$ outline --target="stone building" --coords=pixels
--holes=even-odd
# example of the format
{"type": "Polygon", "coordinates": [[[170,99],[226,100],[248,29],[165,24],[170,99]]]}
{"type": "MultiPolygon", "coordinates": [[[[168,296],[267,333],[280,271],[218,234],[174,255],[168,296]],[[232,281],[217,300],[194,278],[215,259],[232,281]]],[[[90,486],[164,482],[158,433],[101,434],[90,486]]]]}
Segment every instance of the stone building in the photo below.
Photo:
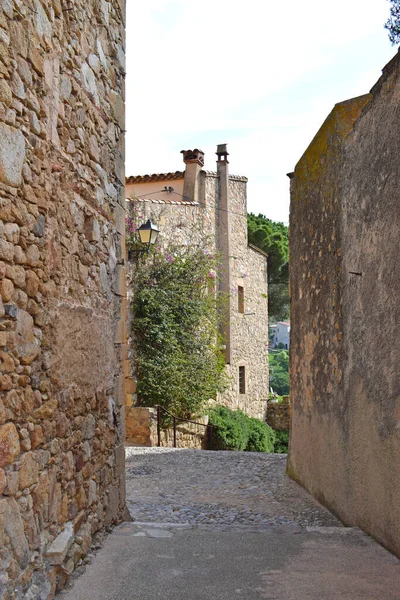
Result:
{"type": "Polygon", "coordinates": [[[383,69],[383,75],[367,95],[337,104],[298,163],[291,177],[290,271],[291,301],[291,385],[292,419],[288,472],[349,525],[359,526],[400,557],[400,337],[399,333],[400,313],[399,295],[400,285],[399,241],[400,231],[400,112],[400,53],[383,69]]]}
{"type": "Polygon", "coordinates": [[[0,598],[52,599],[57,586],[61,588],[79,560],[86,554],[94,534],[103,526],[120,520],[124,506],[124,377],[120,366],[125,357],[124,332],[121,319],[125,311],[124,242],[124,0],[0,0],[0,598]]]}
{"type": "MultiPolygon", "coordinates": [[[[199,150],[182,151],[186,170],[169,173],[129,177],[126,182],[127,199],[139,199],[142,221],[150,218],[159,227],[162,243],[166,244],[171,239],[182,244],[193,244],[204,239],[210,251],[219,251],[222,264],[219,287],[229,298],[229,315],[224,330],[226,366],[229,377],[229,389],[217,400],[233,409],[241,409],[250,415],[264,419],[268,394],[268,320],[267,297],[267,259],[263,252],[248,244],[247,229],[247,178],[229,174],[228,154],[225,143],[217,148],[217,172],[204,171],[204,154],[199,150]]],[[[128,408],[136,403],[135,384],[132,380],[127,383],[127,402],[128,408]]]]}

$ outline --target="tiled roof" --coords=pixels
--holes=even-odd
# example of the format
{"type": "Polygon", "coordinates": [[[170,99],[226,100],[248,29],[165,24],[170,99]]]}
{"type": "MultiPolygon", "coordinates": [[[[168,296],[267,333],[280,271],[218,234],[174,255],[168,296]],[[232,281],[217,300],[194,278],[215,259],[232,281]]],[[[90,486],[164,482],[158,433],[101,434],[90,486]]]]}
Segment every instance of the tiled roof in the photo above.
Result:
{"type": "Polygon", "coordinates": [[[249,242],[248,247],[254,251],[259,253],[260,254],[268,258],[268,253],[265,252],[256,246],[250,243],[249,242]]]}
{"type": "MultiPolygon", "coordinates": [[[[141,176],[131,176],[126,178],[126,184],[135,184],[152,182],[163,181],[169,181],[183,179],[184,177],[184,171],[175,171],[177,172],[163,173],[148,174],[141,176]]],[[[230,180],[246,182],[248,181],[248,178],[244,176],[228,175],[230,180]]],[[[202,170],[201,172],[210,177],[218,177],[218,173],[213,171],[202,170]]]]}
{"type": "Polygon", "coordinates": [[[175,171],[177,172],[164,173],[152,174],[148,174],[141,176],[140,175],[136,176],[131,176],[126,178],[126,184],[144,183],[162,181],[167,181],[183,179],[184,177],[184,171],[175,171]]]}
{"type": "MultiPolygon", "coordinates": [[[[198,206],[199,204],[198,202],[181,200],[161,199],[149,198],[140,197],[136,198],[141,202],[148,203],[166,205],[175,205],[194,206],[198,206]]],[[[127,199],[128,203],[131,200],[127,199]]]]}
{"type": "MultiPolygon", "coordinates": [[[[230,180],[239,181],[248,182],[248,178],[245,176],[241,176],[229,174],[229,178],[230,180]]],[[[203,173],[207,176],[212,177],[218,177],[218,173],[214,171],[210,171],[204,170],[201,172],[203,173]]]]}

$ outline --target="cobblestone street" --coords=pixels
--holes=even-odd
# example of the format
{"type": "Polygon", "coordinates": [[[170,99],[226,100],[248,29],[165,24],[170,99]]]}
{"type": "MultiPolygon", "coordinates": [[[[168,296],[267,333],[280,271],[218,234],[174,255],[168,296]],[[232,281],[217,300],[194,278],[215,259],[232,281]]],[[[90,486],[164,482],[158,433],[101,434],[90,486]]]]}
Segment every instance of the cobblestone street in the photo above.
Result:
{"type": "Polygon", "coordinates": [[[201,600],[208,597],[217,600],[366,600],[398,600],[400,585],[399,561],[359,529],[345,527],[305,491],[285,475],[286,456],[241,452],[217,452],[160,448],[126,448],[127,504],[134,522],[121,523],[105,540],[103,547],[90,557],[85,573],[76,579],[72,588],[61,596],[67,600],[201,600]]]}
{"type": "Polygon", "coordinates": [[[134,521],[207,525],[211,526],[232,525],[270,526],[283,525],[292,527],[319,526],[341,526],[340,522],[318,503],[302,488],[285,475],[286,455],[236,452],[217,452],[194,450],[175,450],[171,448],[132,448],[127,448],[127,504],[134,521]]]}

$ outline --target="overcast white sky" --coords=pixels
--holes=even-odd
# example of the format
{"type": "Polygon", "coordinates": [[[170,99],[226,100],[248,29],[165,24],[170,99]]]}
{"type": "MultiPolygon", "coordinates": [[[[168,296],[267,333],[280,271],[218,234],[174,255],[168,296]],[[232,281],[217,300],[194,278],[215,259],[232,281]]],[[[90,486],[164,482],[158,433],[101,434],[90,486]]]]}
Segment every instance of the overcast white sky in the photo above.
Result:
{"type": "Polygon", "coordinates": [[[318,0],[201,0],[128,0],[127,41],[127,175],[183,170],[181,150],[198,147],[206,153],[206,169],[215,170],[215,150],[218,143],[227,143],[230,154],[230,173],[248,176],[248,209],[275,220],[288,221],[289,203],[289,181],[285,174],[291,171],[335,103],[368,92],[380,75],[382,68],[397,51],[389,42],[383,26],[389,15],[388,0],[337,0],[329,3],[318,0]]]}

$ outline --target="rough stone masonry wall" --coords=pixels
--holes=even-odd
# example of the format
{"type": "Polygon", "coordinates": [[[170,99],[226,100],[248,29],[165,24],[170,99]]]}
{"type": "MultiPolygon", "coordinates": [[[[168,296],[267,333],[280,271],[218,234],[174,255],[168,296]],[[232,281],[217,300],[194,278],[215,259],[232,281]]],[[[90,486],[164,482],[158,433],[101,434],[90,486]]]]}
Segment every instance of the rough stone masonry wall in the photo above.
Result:
{"type": "Polygon", "coordinates": [[[124,335],[121,317],[124,313],[124,138],[124,0],[73,0],[0,0],[0,489],[0,598],[52,599],[56,587],[61,587],[89,546],[93,535],[103,526],[119,520],[124,507],[123,386],[124,335]]]}
{"type": "Polygon", "coordinates": [[[399,205],[399,177],[400,141],[399,136],[400,54],[384,69],[382,77],[367,96],[337,105],[298,164],[292,182],[291,215],[291,383],[292,423],[290,444],[289,473],[334,511],[347,524],[360,527],[400,556],[400,471],[400,437],[399,368],[400,338],[398,334],[400,269],[398,260],[400,220],[399,205]]]}
{"type": "Polygon", "coordinates": [[[234,179],[229,181],[231,244],[230,248],[231,288],[230,308],[231,328],[231,364],[227,366],[230,382],[229,388],[222,396],[223,403],[234,409],[240,409],[250,416],[265,420],[269,388],[268,349],[268,315],[267,256],[248,246],[246,182],[234,179]],[[246,394],[239,394],[239,366],[244,366],[246,375],[246,394]],[[238,312],[238,285],[244,288],[244,315],[238,312]]]}
{"type": "Polygon", "coordinates": [[[291,411],[290,396],[282,396],[282,402],[274,402],[268,401],[266,421],[273,429],[278,430],[286,430],[286,431],[290,429],[291,411]]]}

